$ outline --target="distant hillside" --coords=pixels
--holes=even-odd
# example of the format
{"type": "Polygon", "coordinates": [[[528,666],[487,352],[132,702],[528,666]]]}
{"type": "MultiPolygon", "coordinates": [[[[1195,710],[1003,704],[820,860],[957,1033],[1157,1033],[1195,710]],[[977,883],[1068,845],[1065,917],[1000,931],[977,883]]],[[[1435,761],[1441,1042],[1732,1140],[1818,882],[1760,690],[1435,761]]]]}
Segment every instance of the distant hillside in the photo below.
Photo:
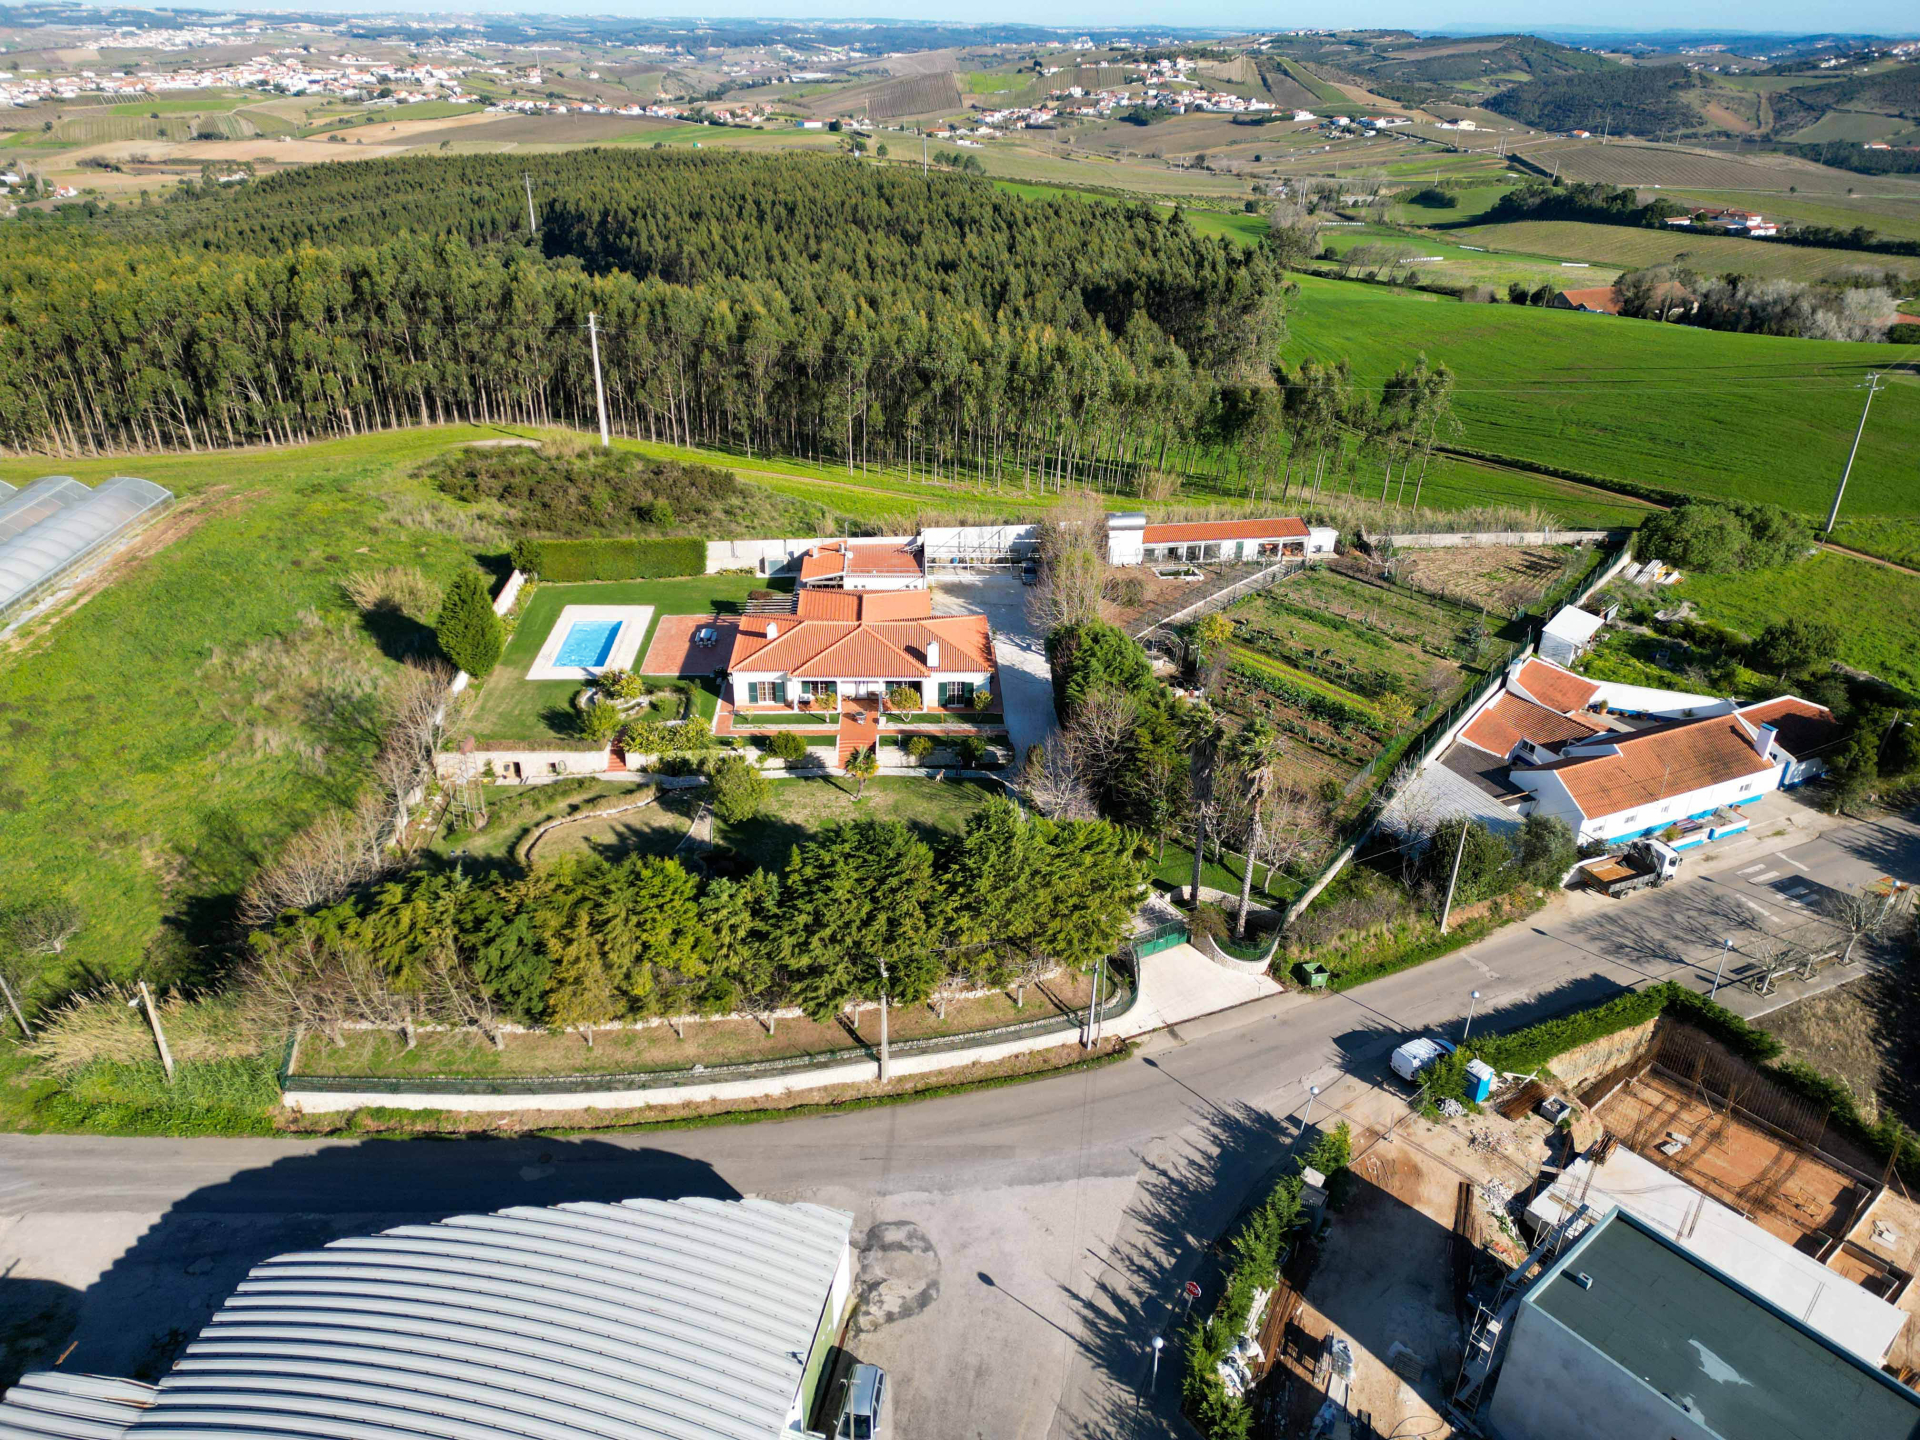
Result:
{"type": "Polygon", "coordinates": [[[1703,127],[1702,115],[1685,97],[1701,83],[1683,66],[1615,67],[1595,72],[1558,76],[1517,85],[1484,101],[1485,107],[1534,128],[1558,131],[1577,129],[1653,135],[1670,131],[1694,131],[1703,127]]]}
{"type": "Polygon", "coordinates": [[[1496,77],[1509,77],[1522,74],[1539,78],[1621,68],[1607,58],[1528,35],[1418,38],[1398,32],[1361,33],[1333,36],[1291,37],[1273,42],[1268,49],[1294,59],[1345,72],[1375,88],[1386,85],[1447,89],[1496,77]]]}
{"type": "Polygon", "coordinates": [[[1837,109],[1865,111],[1920,120],[1920,64],[1908,64],[1873,75],[1861,76],[1831,84],[1811,84],[1773,92],[1770,97],[1776,135],[1808,126],[1826,112],[1837,109]]]}

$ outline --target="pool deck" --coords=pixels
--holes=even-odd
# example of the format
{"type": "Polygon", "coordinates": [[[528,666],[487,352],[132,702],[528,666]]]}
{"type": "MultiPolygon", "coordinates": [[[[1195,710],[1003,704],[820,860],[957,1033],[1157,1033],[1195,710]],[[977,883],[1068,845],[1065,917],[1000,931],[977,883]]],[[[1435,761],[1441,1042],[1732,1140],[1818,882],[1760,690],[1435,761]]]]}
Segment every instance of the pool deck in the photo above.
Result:
{"type": "Polygon", "coordinates": [[[631,670],[653,614],[653,606],[570,605],[562,609],[525,678],[529,680],[589,680],[607,669],[631,670]],[[621,627],[604,664],[591,666],[558,664],[557,657],[575,623],[617,621],[621,627]]]}

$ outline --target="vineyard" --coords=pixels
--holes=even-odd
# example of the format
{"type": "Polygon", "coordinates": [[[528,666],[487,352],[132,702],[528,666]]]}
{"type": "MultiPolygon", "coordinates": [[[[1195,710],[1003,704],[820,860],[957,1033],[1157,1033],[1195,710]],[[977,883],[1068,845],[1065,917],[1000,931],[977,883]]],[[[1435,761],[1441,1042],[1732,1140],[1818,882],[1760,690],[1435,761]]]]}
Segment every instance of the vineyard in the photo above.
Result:
{"type": "Polygon", "coordinates": [[[1324,793],[1329,783],[1341,790],[1394,739],[1420,722],[1432,705],[1453,693],[1472,664],[1498,646],[1488,620],[1460,606],[1329,567],[1315,567],[1226,611],[1234,629],[1222,692],[1223,707],[1242,720],[1261,715],[1293,743],[1286,744],[1282,776],[1298,788],[1324,793]]]}

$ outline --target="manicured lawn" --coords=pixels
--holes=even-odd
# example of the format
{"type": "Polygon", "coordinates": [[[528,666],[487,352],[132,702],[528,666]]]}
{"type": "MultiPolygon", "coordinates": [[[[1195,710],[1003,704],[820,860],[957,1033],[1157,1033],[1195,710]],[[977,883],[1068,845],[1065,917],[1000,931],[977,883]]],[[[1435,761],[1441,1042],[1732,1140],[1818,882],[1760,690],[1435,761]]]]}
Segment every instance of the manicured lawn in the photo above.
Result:
{"type": "MultiPolygon", "coordinates": [[[[1857,381],[1902,357],[1894,347],[1724,333],[1511,305],[1474,305],[1303,275],[1283,354],[1290,367],[1309,357],[1352,360],[1357,385],[1372,391],[1418,351],[1449,365],[1459,378],[1454,407],[1465,428],[1460,443],[1488,453],[1700,494],[1765,499],[1823,518],[1861,411],[1857,381]]],[[[1848,489],[1847,514],[1920,514],[1920,487],[1913,484],[1912,456],[1920,445],[1920,379],[1894,376],[1876,401],[1848,489]]]]}
{"type": "MultiPolygon", "coordinates": [[[[482,788],[488,809],[488,823],[480,831],[461,831],[439,836],[429,848],[443,857],[495,860],[508,856],[517,842],[536,825],[617,796],[640,800],[649,792],[651,786],[580,778],[533,786],[501,785],[482,788]]],[[[537,857],[544,859],[562,850],[559,831],[542,842],[537,857]]]]}
{"type": "MultiPolygon", "coordinates": [[[[637,655],[643,658],[663,614],[736,613],[751,589],[765,587],[763,579],[738,574],[641,581],[575,584],[540,584],[525,602],[498,667],[481,688],[468,724],[482,742],[587,745],[577,730],[572,699],[582,685],[578,680],[530,681],[524,678],[566,604],[649,605],[655,609],[637,655]]],[[[713,711],[703,710],[710,721],[713,711]]]]}
{"type": "Polygon", "coordinates": [[[867,783],[864,800],[854,803],[855,781],[840,777],[777,779],[770,784],[767,809],[737,826],[716,821],[716,839],[762,868],[783,869],[792,847],[834,823],[864,819],[900,820],[928,842],[961,833],[968,817],[994,796],[1007,793],[1000,785],[974,780],[939,781],[915,777],[879,777],[867,783]]]}
{"type": "Polygon", "coordinates": [[[1694,575],[1673,588],[1677,597],[1695,601],[1706,617],[1756,636],[1771,621],[1793,616],[1835,624],[1841,633],[1838,660],[1876,675],[1920,698],[1920,579],[1880,565],[1828,552],[1786,567],[1729,577],[1694,575]]]}

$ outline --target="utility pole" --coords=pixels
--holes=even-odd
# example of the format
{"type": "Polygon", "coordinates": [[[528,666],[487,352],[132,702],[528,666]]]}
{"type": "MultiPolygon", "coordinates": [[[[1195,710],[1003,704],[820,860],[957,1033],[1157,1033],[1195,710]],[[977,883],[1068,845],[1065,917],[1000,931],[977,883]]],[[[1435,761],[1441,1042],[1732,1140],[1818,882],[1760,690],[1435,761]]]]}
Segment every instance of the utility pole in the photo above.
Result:
{"type": "Polygon", "coordinates": [[[1094,981],[1093,996],[1088,1015],[1084,1048],[1091,1048],[1097,1043],[1099,1026],[1101,1021],[1102,981],[1107,957],[1103,954],[1097,961],[1094,981]]]}
{"type": "Polygon", "coordinates": [[[604,450],[611,447],[599,351],[597,341],[597,314],[589,312],[589,327],[601,446],[604,450]]]}
{"type": "Polygon", "coordinates": [[[174,1065],[148,983],[143,979],[137,982],[138,999],[128,1002],[129,1008],[137,1008],[143,1001],[146,1014],[153,1032],[168,1083],[174,1083],[174,1065]]]}
{"type": "Polygon", "coordinates": [[[16,997],[4,974],[0,974],[0,990],[20,1027],[24,1039],[29,1041],[33,1040],[33,1034],[16,997]]]}
{"type": "Polygon", "coordinates": [[[531,188],[530,172],[523,172],[523,180],[525,184],[529,218],[529,233],[537,236],[538,228],[531,188]]]}
{"type": "Polygon", "coordinates": [[[1442,934],[1447,933],[1450,915],[1458,873],[1463,857],[1465,836],[1472,823],[1470,819],[1462,816],[1462,829],[1451,872],[1449,884],[1439,928],[1442,934]]]}
{"type": "Polygon", "coordinates": [[[1880,387],[1881,376],[1878,372],[1869,374],[1863,384],[1867,392],[1861,415],[1843,473],[1839,483],[1824,533],[1830,536],[1834,531],[1845,490],[1864,430],[1873,397],[1880,387]]]}
{"type": "Polygon", "coordinates": [[[880,973],[882,984],[880,999],[880,1038],[879,1079],[882,1084],[888,1083],[890,1079],[890,1060],[888,1036],[888,996],[886,986],[888,978],[886,963],[883,959],[880,963],[880,973]]]}
{"type": "Polygon", "coordinates": [[[923,153],[923,174],[927,173],[928,165],[928,152],[927,137],[924,131],[922,131],[923,153]]]}

